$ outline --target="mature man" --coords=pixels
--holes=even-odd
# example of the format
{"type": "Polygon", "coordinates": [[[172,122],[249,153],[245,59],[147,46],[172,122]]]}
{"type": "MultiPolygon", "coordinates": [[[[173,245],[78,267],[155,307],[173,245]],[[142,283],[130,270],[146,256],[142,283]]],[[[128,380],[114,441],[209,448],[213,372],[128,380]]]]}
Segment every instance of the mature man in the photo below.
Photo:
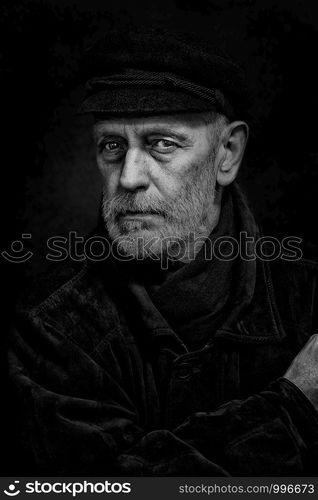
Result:
{"type": "Polygon", "coordinates": [[[233,254],[233,241],[244,235],[255,243],[261,234],[235,180],[243,157],[249,131],[245,119],[246,93],[240,69],[227,57],[189,37],[146,32],[108,36],[90,50],[87,95],[79,111],[93,114],[97,163],[103,177],[103,200],[97,236],[106,238],[113,251],[102,262],[88,260],[78,271],[71,269],[61,285],[40,304],[22,313],[12,336],[11,371],[21,415],[21,441],[34,474],[65,475],[207,475],[211,476],[244,475],[308,475],[317,473],[318,427],[318,341],[314,334],[314,286],[318,267],[311,263],[277,259],[270,266],[266,259],[255,258],[252,244],[246,254],[233,254]]]}

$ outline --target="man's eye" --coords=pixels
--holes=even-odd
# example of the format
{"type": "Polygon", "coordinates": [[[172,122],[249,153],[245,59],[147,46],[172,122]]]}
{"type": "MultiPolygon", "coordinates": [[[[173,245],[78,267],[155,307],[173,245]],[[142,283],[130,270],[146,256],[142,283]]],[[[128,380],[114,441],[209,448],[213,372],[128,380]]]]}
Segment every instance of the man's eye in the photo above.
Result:
{"type": "Polygon", "coordinates": [[[120,151],[123,149],[122,144],[116,141],[109,141],[102,144],[102,150],[103,150],[108,153],[115,153],[120,151]]]}
{"type": "Polygon", "coordinates": [[[160,139],[152,141],[152,148],[156,151],[162,153],[167,153],[172,152],[177,148],[177,144],[175,142],[165,139],[160,139]]]}

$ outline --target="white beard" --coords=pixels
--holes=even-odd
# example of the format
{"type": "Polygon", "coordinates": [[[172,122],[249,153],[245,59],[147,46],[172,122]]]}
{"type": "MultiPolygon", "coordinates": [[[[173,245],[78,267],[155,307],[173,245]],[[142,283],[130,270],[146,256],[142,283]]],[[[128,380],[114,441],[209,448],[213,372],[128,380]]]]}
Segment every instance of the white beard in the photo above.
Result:
{"type": "Polygon", "coordinates": [[[159,259],[168,254],[170,258],[186,259],[191,239],[202,240],[210,234],[215,218],[213,212],[213,205],[215,194],[216,175],[213,160],[204,163],[193,168],[194,175],[182,187],[176,198],[172,198],[161,200],[140,192],[119,194],[111,199],[107,199],[105,188],[103,192],[102,212],[108,233],[116,248],[117,255],[130,259],[136,259],[141,260],[146,258],[159,259]],[[151,224],[148,220],[128,219],[118,216],[128,210],[138,212],[156,211],[161,217],[159,224],[151,224]]]}

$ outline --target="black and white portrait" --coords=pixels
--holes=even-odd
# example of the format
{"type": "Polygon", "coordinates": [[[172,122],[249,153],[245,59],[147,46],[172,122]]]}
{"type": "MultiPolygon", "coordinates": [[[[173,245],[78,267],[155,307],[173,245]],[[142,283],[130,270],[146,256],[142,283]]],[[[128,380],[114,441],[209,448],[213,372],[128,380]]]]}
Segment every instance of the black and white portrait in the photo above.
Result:
{"type": "Polygon", "coordinates": [[[156,4],[123,2],[31,0],[1,5],[1,58],[3,147],[2,190],[4,240],[1,251],[3,271],[3,374],[5,454],[8,476],[211,477],[312,477],[317,475],[318,439],[317,190],[318,186],[317,87],[318,12],[315,2],[246,0],[164,1],[156,4]]]}

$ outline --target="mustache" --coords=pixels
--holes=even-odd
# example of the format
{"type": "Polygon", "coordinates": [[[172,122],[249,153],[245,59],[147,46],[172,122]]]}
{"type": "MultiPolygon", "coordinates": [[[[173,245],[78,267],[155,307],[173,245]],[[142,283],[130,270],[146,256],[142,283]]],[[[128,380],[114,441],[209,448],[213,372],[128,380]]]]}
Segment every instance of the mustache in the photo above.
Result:
{"type": "Polygon", "coordinates": [[[145,213],[149,213],[164,216],[162,217],[170,218],[173,212],[174,204],[168,200],[161,200],[154,196],[145,195],[140,193],[123,193],[115,196],[108,200],[104,194],[103,199],[103,213],[105,218],[115,218],[132,212],[145,213]]]}

